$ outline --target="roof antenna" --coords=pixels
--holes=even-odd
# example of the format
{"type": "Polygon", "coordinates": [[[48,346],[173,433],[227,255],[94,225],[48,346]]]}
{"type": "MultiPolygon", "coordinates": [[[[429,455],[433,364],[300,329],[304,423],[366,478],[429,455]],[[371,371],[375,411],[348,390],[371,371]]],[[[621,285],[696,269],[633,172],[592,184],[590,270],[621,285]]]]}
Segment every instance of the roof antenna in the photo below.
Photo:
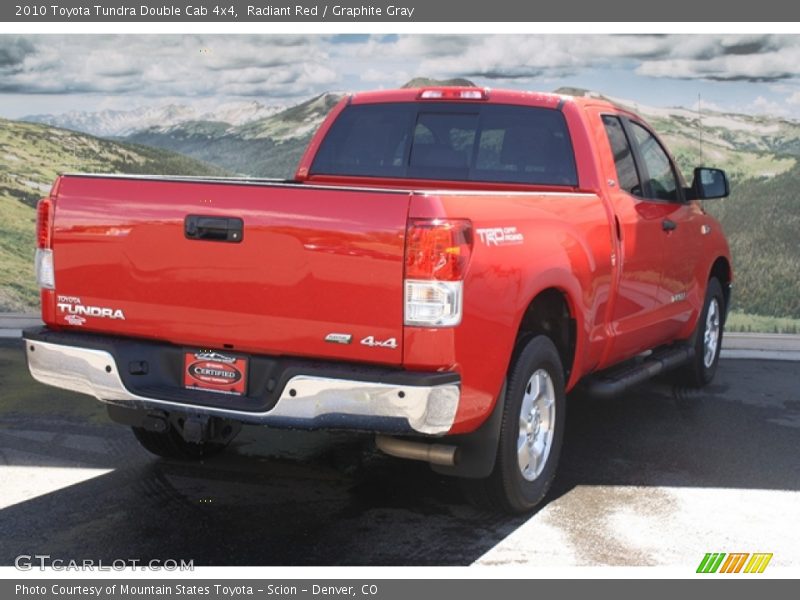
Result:
{"type": "Polygon", "coordinates": [[[702,127],[702,122],[701,99],[701,95],[699,92],[698,95],[697,109],[698,115],[698,132],[699,147],[700,161],[700,166],[704,165],[703,164],[703,150],[702,127]]]}

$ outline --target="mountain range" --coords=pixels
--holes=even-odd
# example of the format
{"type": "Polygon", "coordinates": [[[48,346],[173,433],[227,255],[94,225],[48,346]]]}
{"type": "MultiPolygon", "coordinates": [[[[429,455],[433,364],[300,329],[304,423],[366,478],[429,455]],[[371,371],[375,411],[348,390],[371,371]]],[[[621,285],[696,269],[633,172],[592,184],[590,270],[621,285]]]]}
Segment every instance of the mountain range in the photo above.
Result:
{"type": "Polygon", "coordinates": [[[100,137],[122,137],[150,128],[165,129],[190,121],[219,121],[237,125],[270,116],[286,108],[282,105],[265,105],[255,101],[248,102],[233,102],[220,105],[212,110],[203,110],[184,104],[169,104],[161,106],[140,107],[129,110],[74,111],[58,114],[39,114],[22,117],[22,121],[40,123],[64,129],[77,131],[100,137]]]}
{"type": "MultiPolygon", "coordinates": [[[[58,115],[31,115],[20,120],[42,123],[104,137],[171,150],[243,175],[270,177],[290,177],[306,143],[330,110],[345,94],[332,92],[320,95],[291,107],[245,102],[223,104],[212,111],[204,111],[185,105],[173,104],[122,111],[70,112],[58,115]]],[[[631,100],[605,96],[581,88],[559,88],[556,93],[577,96],[591,95],[603,98],[632,109],[646,118],[666,141],[687,174],[699,162],[724,166],[734,180],[778,175],[794,166],[793,157],[800,156],[800,123],[781,118],[681,108],[662,108],[643,105],[631,100]]],[[[465,79],[439,81],[426,78],[415,78],[403,87],[437,84],[470,86],[475,84],[465,79]]]]}
{"type": "Polygon", "coordinates": [[[297,105],[265,117],[253,119],[237,125],[220,120],[189,120],[167,127],[149,127],[119,139],[126,141],[165,149],[192,157],[198,160],[219,166],[234,173],[248,176],[290,178],[311,136],[331,109],[342,98],[344,94],[326,93],[297,105]]]}
{"type": "MultiPolygon", "coordinates": [[[[110,171],[196,174],[224,172],[248,176],[290,178],[312,134],[343,94],[325,93],[288,108],[249,103],[227,104],[210,113],[175,104],[128,111],[108,111],[31,116],[39,125],[14,124],[15,128],[36,127],[36,136],[7,141],[0,135],[0,202],[15,198],[28,206],[47,189],[56,171],[70,169],[110,171]],[[39,163],[32,163],[16,155],[16,143],[31,149],[38,148],[39,163]],[[92,132],[96,137],[48,127],[44,122],[92,132]],[[46,151],[46,147],[59,139],[63,146],[46,151]],[[132,151],[142,158],[123,161],[132,151]],[[41,170],[33,173],[29,164],[40,164],[41,170]],[[70,162],[70,153],[81,160],[70,162]],[[159,161],[150,153],[161,152],[159,161]]],[[[696,165],[718,166],[727,170],[732,181],[732,196],[725,201],[706,202],[707,209],[719,217],[731,241],[736,271],[735,307],[749,313],[800,318],[800,249],[795,232],[800,228],[800,163],[800,123],[781,118],[682,108],[662,108],[643,105],[631,100],[608,97],[612,102],[631,108],[646,118],[665,140],[688,178],[696,165]]],[[[473,85],[467,80],[438,81],[417,78],[406,85],[473,85]]],[[[561,88],[555,92],[576,96],[601,95],[580,88],[561,88]]],[[[34,296],[28,291],[23,296],[30,300],[34,296]]],[[[0,294],[0,311],[5,302],[0,294]]]]}

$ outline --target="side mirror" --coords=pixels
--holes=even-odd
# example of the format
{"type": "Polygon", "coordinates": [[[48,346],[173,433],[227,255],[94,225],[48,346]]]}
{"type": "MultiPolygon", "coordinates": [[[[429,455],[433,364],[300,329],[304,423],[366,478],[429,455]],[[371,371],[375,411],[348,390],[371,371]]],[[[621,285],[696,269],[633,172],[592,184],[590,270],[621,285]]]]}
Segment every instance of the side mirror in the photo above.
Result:
{"type": "Polygon", "coordinates": [[[694,178],[689,193],[689,198],[702,200],[727,197],[730,193],[729,183],[726,175],[723,170],[714,168],[699,167],[694,169],[694,178]]]}

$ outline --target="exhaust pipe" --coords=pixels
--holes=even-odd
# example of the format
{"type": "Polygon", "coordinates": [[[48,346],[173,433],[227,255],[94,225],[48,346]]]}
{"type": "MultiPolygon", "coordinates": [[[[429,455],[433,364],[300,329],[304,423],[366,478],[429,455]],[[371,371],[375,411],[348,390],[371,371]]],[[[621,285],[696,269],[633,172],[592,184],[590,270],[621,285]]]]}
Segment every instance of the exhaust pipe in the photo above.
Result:
{"type": "Polygon", "coordinates": [[[389,455],[400,458],[421,461],[444,466],[456,466],[459,456],[459,450],[457,446],[438,444],[432,444],[403,440],[381,435],[376,435],[375,442],[378,449],[389,455]]]}

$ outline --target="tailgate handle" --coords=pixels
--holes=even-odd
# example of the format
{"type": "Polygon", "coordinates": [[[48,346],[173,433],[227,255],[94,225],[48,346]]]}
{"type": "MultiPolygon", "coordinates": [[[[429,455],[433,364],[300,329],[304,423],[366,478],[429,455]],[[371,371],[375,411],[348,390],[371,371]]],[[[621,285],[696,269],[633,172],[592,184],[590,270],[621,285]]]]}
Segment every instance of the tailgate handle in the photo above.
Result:
{"type": "Polygon", "coordinates": [[[197,215],[188,215],[185,220],[185,238],[195,240],[219,241],[233,243],[240,243],[243,238],[243,221],[241,218],[227,217],[221,217],[197,215]]]}

